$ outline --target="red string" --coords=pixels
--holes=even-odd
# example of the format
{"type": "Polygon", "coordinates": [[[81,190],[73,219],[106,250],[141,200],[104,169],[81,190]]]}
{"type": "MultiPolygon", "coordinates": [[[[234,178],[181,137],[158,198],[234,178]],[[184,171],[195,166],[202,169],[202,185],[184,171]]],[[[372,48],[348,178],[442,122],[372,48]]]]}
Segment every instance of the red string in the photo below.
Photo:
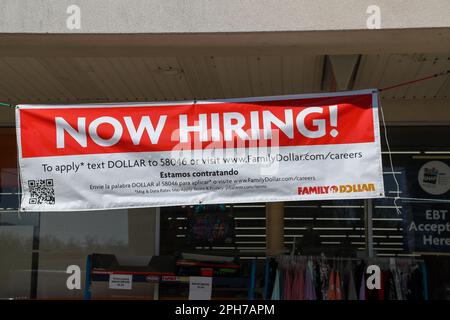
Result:
{"type": "Polygon", "coordinates": [[[449,70],[436,74],[432,75],[422,78],[405,82],[379,89],[380,92],[403,86],[418,82],[434,78],[444,75],[445,75],[450,73],[450,70],[449,70]]]}

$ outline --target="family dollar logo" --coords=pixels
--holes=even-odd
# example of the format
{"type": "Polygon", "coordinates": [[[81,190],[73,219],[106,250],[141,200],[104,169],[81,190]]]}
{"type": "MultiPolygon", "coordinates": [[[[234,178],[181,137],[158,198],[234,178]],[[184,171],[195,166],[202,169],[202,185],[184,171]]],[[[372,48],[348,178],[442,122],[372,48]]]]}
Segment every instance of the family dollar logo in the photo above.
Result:
{"type": "Polygon", "coordinates": [[[309,186],[301,187],[303,186],[298,187],[298,194],[301,195],[322,194],[339,193],[354,193],[367,192],[371,192],[375,191],[375,185],[372,183],[365,184],[349,184],[343,185],[321,186],[309,186]]]}

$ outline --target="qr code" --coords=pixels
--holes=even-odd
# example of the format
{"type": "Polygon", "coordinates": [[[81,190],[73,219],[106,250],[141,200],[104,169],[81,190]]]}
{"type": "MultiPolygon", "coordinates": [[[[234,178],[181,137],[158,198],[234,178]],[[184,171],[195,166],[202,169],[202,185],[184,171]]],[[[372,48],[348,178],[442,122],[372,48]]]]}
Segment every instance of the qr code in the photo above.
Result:
{"type": "Polygon", "coordinates": [[[28,180],[28,184],[30,195],[29,204],[55,204],[55,199],[54,186],[53,179],[40,179],[38,180],[28,180]]]}

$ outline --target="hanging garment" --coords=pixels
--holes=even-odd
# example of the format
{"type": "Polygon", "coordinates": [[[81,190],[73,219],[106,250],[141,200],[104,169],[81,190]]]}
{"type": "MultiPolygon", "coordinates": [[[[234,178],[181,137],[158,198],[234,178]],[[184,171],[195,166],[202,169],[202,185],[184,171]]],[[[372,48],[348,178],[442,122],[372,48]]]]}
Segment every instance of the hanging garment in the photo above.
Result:
{"type": "Polygon", "coordinates": [[[341,279],[339,271],[337,271],[335,277],[335,300],[343,300],[341,285],[341,279]]]}
{"type": "Polygon", "coordinates": [[[279,299],[282,300],[284,299],[283,295],[284,291],[284,271],[283,269],[279,269],[279,299]]]}
{"type": "Polygon", "coordinates": [[[298,272],[297,268],[295,268],[291,270],[291,274],[292,282],[290,296],[291,300],[298,300],[298,285],[299,287],[298,279],[297,270],[298,272]]]}
{"type": "Polygon", "coordinates": [[[384,284],[386,276],[385,277],[386,272],[380,270],[380,287],[379,289],[375,288],[369,290],[368,288],[366,291],[366,300],[384,300],[384,289],[385,285],[384,284]]]}
{"type": "Polygon", "coordinates": [[[349,277],[348,288],[347,299],[350,300],[358,300],[357,292],[356,291],[356,287],[352,270],[348,270],[350,271],[349,277]]]}
{"type": "Polygon", "coordinates": [[[291,271],[288,269],[286,269],[284,273],[284,281],[283,296],[283,300],[291,300],[292,284],[291,271]]]}
{"type": "Polygon", "coordinates": [[[425,265],[426,264],[422,262],[421,264],[420,262],[420,270],[422,274],[423,293],[423,296],[424,300],[428,300],[428,280],[427,269],[425,265]]]}
{"type": "Polygon", "coordinates": [[[320,280],[316,279],[320,276],[315,272],[313,261],[310,261],[310,271],[312,275],[312,297],[313,299],[311,300],[317,300],[317,293],[315,289],[314,284],[316,284],[316,282],[320,280]]]}
{"type": "Polygon", "coordinates": [[[323,280],[321,274],[321,268],[320,263],[316,261],[315,266],[314,264],[315,286],[315,291],[317,298],[317,300],[323,300],[322,293],[323,280]]]}
{"type": "Polygon", "coordinates": [[[347,298],[345,289],[344,284],[344,267],[343,260],[340,260],[339,267],[338,266],[339,278],[339,286],[340,300],[346,300],[347,298]]]}
{"type": "Polygon", "coordinates": [[[304,300],[304,268],[300,267],[297,267],[294,271],[294,279],[292,287],[291,299],[294,300],[304,300]]]}
{"type": "Polygon", "coordinates": [[[305,275],[305,268],[301,267],[303,268],[300,268],[299,273],[298,271],[299,281],[298,294],[299,300],[304,300],[305,298],[304,293],[305,275]]]}
{"type": "Polygon", "coordinates": [[[385,282],[385,288],[384,299],[387,300],[397,300],[396,289],[394,276],[392,271],[387,271],[387,274],[385,282]]]}
{"type": "Polygon", "coordinates": [[[309,261],[305,272],[305,292],[304,296],[305,300],[316,300],[316,295],[314,285],[314,271],[312,266],[311,261],[309,261]]]}
{"type": "Polygon", "coordinates": [[[423,275],[420,269],[418,267],[413,270],[412,271],[410,275],[408,281],[408,292],[407,299],[410,300],[424,300],[424,294],[423,275]]]}
{"type": "Polygon", "coordinates": [[[409,274],[405,272],[402,272],[400,276],[401,284],[402,296],[404,300],[406,300],[408,295],[408,280],[409,274]]]}
{"type": "Polygon", "coordinates": [[[386,271],[381,271],[381,276],[380,274],[381,279],[380,280],[380,284],[381,286],[379,290],[377,290],[378,292],[378,300],[385,300],[386,278],[387,280],[388,274],[388,272],[386,271]]]}
{"type": "Polygon", "coordinates": [[[361,279],[359,294],[359,300],[366,300],[366,293],[365,291],[366,287],[365,278],[364,274],[362,274],[361,279]]]}
{"type": "Polygon", "coordinates": [[[333,269],[330,273],[329,281],[329,285],[327,293],[327,299],[330,300],[334,300],[336,299],[335,282],[335,273],[333,269]]]}
{"type": "Polygon", "coordinates": [[[329,283],[329,267],[327,263],[325,261],[321,260],[319,263],[320,269],[321,289],[317,294],[321,295],[321,300],[327,300],[327,296],[329,283]]]}
{"type": "MultiPolygon", "coordinates": [[[[350,288],[350,277],[354,278],[353,277],[353,273],[352,266],[350,261],[347,261],[346,265],[343,268],[341,274],[341,281],[342,283],[341,288],[342,296],[344,300],[350,300],[349,294],[350,288]]],[[[353,291],[356,291],[354,287],[354,281],[352,278],[353,284],[353,291]]],[[[356,293],[355,296],[356,298],[356,293]]]]}
{"type": "Polygon", "coordinates": [[[401,283],[401,279],[400,277],[399,270],[395,268],[392,271],[394,279],[395,288],[396,296],[397,300],[403,300],[402,290],[401,283]]]}
{"type": "MultiPolygon", "coordinates": [[[[359,282],[365,275],[366,267],[365,262],[361,260],[361,261],[358,262],[354,268],[354,276],[356,287],[358,300],[361,295],[361,291],[360,293],[361,287],[361,283],[359,282]]],[[[363,286],[365,292],[365,285],[364,287],[363,286]]]]}
{"type": "Polygon", "coordinates": [[[278,263],[277,263],[275,258],[270,258],[269,263],[269,280],[267,288],[265,293],[267,297],[266,298],[266,299],[270,299],[270,296],[273,291],[274,287],[274,283],[276,274],[278,267],[278,263]]]}
{"type": "Polygon", "coordinates": [[[382,270],[380,273],[380,288],[376,289],[366,290],[366,300],[397,300],[395,290],[395,286],[391,272],[388,270],[382,270]]]}
{"type": "Polygon", "coordinates": [[[276,272],[274,284],[272,293],[271,300],[280,300],[280,275],[278,269],[276,272]]]}

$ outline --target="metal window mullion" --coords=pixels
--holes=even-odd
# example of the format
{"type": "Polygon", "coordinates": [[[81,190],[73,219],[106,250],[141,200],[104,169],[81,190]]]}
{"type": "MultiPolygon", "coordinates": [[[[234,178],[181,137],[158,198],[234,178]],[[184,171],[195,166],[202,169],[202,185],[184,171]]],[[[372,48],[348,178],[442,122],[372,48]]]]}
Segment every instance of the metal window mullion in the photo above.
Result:
{"type": "Polygon", "coordinates": [[[373,258],[374,256],[373,234],[373,203],[372,199],[366,199],[368,200],[364,200],[364,213],[365,233],[366,251],[368,258],[373,258]]]}
{"type": "MultiPolygon", "coordinates": [[[[161,208],[157,207],[154,212],[155,212],[155,217],[154,221],[155,225],[155,235],[154,242],[155,240],[154,247],[154,256],[156,256],[160,255],[160,231],[161,219],[160,221],[161,208]]],[[[159,282],[154,284],[153,299],[155,300],[159,300],[160,296],[159,295],[159,291],[160,287],[159,282]]]]}

